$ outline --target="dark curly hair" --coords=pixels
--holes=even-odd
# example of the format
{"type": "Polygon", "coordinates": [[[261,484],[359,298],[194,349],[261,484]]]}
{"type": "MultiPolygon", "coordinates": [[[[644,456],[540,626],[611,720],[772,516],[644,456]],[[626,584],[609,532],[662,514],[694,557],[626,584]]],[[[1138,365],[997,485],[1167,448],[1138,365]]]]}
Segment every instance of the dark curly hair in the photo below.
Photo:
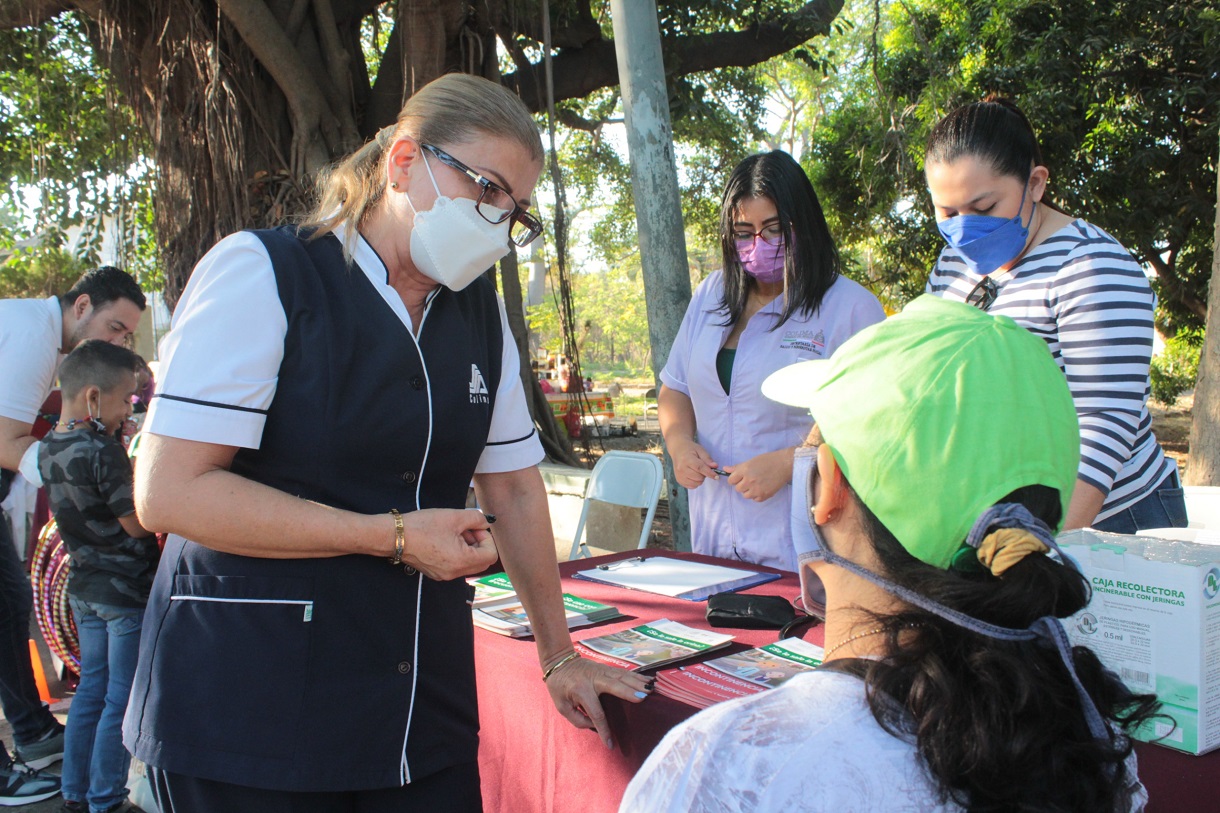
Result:
{"type": "MultiPolygon", "coordinates": [[[[1004,642],[963,628],[914,606],[892,615],[876,615],[877,624],[886,628],[886,656],[862,669],[871,709],[879,724],[895,735],[913,736],[920,756],[945,796],[974,813],[1009,811],[1122,811],[1132,779],[1124,764],[1133,747],[1127,733],[1158,713],[1156,696],[1134,694],[1085,647],[1073,648],[1075,672],[1113,733],[1106,741],[1091,735],[1075,686],[1057,650],[1038,641],[1004,642]]],[[[994,625],[1024,629],[1043,616],[1067,617],[1088,605],[1090,586],[1080,571],[1043,556],[1027,556],[998,578],[982,567],[964,571],[939,569],[916,560],[862,502],[864,531],[873,543],[884,577],[948,607],[994,625]]],[[[1057,491],[1043,485],[1018,489],[1000,502],[1019,502],[1053,528],[1062,514],[1057,491]]]]}

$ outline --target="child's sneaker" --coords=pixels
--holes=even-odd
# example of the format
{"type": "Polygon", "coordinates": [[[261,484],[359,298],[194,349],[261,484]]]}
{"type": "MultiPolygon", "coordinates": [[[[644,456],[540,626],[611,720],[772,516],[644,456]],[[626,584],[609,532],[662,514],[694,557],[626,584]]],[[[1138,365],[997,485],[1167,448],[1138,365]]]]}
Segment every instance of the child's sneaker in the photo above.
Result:
{"type": "Polygon", "coordinates": [[[36,742],[26,745],[15,745],[16,759],[23,763],[28,767],[36,770],[44,768],[58,761],[62,760],[64,751],[64,727],[59,725],[36,742]]]}
{"type": "Polygon", "coordinates": [[[0,766],[0,806],[15,807],[45,800],[60,793],[60,778],[53,776],[42,776],[39,771],[15,761],[6,766],[0,766]]]}

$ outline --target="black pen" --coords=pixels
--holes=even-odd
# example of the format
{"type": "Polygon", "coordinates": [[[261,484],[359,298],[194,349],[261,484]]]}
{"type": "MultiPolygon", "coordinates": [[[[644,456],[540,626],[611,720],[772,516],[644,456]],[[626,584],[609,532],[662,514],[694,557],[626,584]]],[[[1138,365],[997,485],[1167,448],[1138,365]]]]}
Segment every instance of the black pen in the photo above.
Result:
{"type": "Polygon", "coordinates": [[[713,473],[720,476],[729,476],[729,473],[727,471],[717,468],[712,468],[713,473]]]}
{"type": "Polygon", "coordinates": [[[489,524],[494,524],[496,521],[496,515],[489,513],[485,513],[485,518],[489,524]]]}
{"type": "Polygon", "coordinates": [[[596,565],[597,569],[606,571],[614,569],[624,566],[628,563],[637,562],[642,562],[646,561],[644,556],[638,556],[606,564],[602,564],[596,565]]]}

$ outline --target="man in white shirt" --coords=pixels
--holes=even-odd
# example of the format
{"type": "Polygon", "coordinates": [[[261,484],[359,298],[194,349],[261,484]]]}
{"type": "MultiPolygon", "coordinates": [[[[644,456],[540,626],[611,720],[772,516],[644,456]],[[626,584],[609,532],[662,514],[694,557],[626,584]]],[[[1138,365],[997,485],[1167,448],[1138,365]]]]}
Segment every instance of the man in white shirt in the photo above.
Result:
{"type": "MultiPolygon", "coordinates": [[[[36,440],[31,432],[40,407],[52,388],[60,360],[79,343],[92,338],[124,345],[134,332],[147,300],[133,277],[115,267],[103,267],[85,273],[66,295],[39,300],[0,300],[0,501],[4,498],[18,469],[37,485],[36,440]]],[[[40,700],[34,681],[28,646],[32,591],[25,569],[18,557],[7,516],[0,516],[0,704],[13,729],[17,757],[33,770],[45,767],[63,757],[63,728],[40,700]]],[[[0,804],[32,802],[58,793],[58,779],[50,786],[47,779],[14,769],[6,751],[0,743],[0,804]]]]}

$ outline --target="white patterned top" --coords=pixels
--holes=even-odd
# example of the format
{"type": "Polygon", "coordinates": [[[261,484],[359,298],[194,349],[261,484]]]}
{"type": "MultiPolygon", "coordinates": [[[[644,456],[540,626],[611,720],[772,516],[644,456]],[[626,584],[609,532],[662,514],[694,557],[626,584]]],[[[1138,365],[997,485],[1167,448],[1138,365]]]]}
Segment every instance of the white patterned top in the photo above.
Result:
{"type": "MultiPolygon", "coordinates": [[[[777,689],[713,706],[673,729],[653,752],[628,787],[619,813],[748,813],[807,811],[914,813],[956,813],[964,808],[941,799],[936,783],[921,764],[914,743],[888,734],[875,720],[864,696],[864,684],[855,676],[833,672],[802,673],[777,689]]],[[[1132,790],[1130,812],[1143,811],[1148,793],[1138,781],[1132,790]]],[[[1135,753],[1128,760],[1130,775],[1135,776],[1135,753]]]]}

